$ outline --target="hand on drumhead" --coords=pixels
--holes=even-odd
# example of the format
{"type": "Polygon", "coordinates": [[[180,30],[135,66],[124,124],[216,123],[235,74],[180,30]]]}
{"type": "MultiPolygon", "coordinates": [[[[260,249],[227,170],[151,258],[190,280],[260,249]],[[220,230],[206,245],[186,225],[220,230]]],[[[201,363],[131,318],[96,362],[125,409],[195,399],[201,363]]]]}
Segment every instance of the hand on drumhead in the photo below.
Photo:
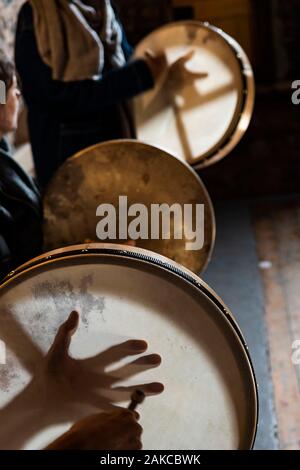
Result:
{"type": "Polygon", "coordinates": [[[75,333],[78,327],[79,321],[79,314],[73,310],[66,322],[61,325],[57,333],[53,343],[46,357],[46,362],[48,370],[53,372],[59,370],[64,364],[69,358],[69,348],[73,334],[75,333]]]}
{"type": "Polygon", "coordinates": [[[133,340],[114,346],[93,357],[82,360],[72,358],[69,353],[69,349],[73,336],[77,329],[79,322],[79,316],[78,312],[72,312],[66,322],[60,326],[53,343],[42,364],[36,379],[39,389],[43,391],[44,400],[50,410],[52,402],[56,408],[61,408],[60,413],[68,415],[68,411],[82,405],[105,410],[112,409],[114,403],[129,401],[133,390],[138,389],[144,392],[146,396],[159,394],[164,390],[164,386],[157,382],[137,384],[129,387],[117,386],[118,382],[125,380],[147,370],[158,367],[161,362],[161,358],[158,354],[143,355],[137,359],[108,373],[105,369],[115,363],[129,356],[134,356],[145,353],[148,346],[145,341],[133,340]]]}
{"type": "Polygon", "coordinates": [[[195,50],[190,50],[185,54],[174,62],[169,68],[168,75],[167,84],[170,90],[174,91],[188,85],[193,84],[196,80],[203,79],[208,77],[207,73],[202,71],[197,72],[187,68],[187,64],[193,57],[195,53],[195,50]]]}
{"type": "Polygon", "coordinates": [[[82,420],[73,425],[68,432],[63,435],[47,447],[46,450],[138,450],[142,449],[141,437],[142,433],[142,428],[137,421],[138,417],[137,413],[124,409],[118,409],[109,413],[104,413],[93,415],[82,420]]]}
{"type": "Polygon", "coordinates": [[[158,53],[155,53],[151,50],[149,49],[145,51],[145,55],[144,58],[148,65],[152,73],[155,82],[159,81],[164,75],[167,71],[168,69],[168,65],[167,58],[165,52],[162,51],[158,53]]]}

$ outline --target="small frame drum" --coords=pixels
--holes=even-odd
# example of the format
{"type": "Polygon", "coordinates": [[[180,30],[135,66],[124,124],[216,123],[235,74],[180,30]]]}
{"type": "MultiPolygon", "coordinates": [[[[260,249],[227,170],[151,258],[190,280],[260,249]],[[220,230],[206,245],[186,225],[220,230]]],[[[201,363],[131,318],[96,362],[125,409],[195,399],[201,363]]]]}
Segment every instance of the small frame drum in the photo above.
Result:
{"type": "MultiPolygon", "coordinates": [[[[119,208],[119,196],[126,196],[128,207],[141,203],[150,215],[154,205],[180,206],[182,213],[187,205],[193,208],[193,227],[195,227],[195,208],[197,204],[204,206],[204,243],[201,249],[195,251],[186,249],[187,239],[185,233],[179,239],[171,227],[170,236],[165,238],[161,235],[156,239],[151,236],[152,220],[149,216],[148,233],[145,237],[135,240],[135,246],[153,251],[170,258],[198,274],[204,271],[211,257],[215,238],[215,221],[213,207],[209,196],[200,178],[186,163],[158,148],[135,140],[117,140],[96,145],[84,150],[66,161],[59,169],[47,188],[44,200],[44,219],[45,250],[47,251],[81,243],[102,241],[115,243],[126,244],[128,240],[119,237],[119,228],[116,232],[117,239],[98,240],[96,233],[98,219],[96,215],[97,207],[102,204],[110,204],[115,208],[119,208]]],[[[183,221],[181,226],[184,230],[187,224],[183,221]]]]}
{"type": "MultiPolygon", "coordinates": [[[[149,352],[161,354],[162,364],[154,369],[131,371],[128,357],[119,358],[114,367],[123,373],[117,376],[121,387],[135,387],[139,383],[160,382],[165,385],[165,391],[159,395],[147,397],[139,409],[143,430],[144,449],[250,449],[254,444],[257,422],[257,390],[254,374],[246,344],[234,318],[220,299],[203,281],[189,271],[165,258],[145,250],[115,245],[96,244],[76,246],[51,252],[32,261],[10,274],[0,287],[0,329],[2,343],[6,345],[6,364],[0,365],[0,436],[5,436],[7,448],[41,449],[68,429],[71,424],[89,413],[101,412],[101,401],[104,396],[114,404],[128,406],[128,402],[114,396],[114,389],[104,386],[102,377],[93,395],[93,402],[89,404],[89,386],[82,378],[81,395],[77,408],[73,409],[70,396],[48,396],[42,408],[37,407],[44,387],[40,383],[39,396],[30,393],[32,383],[59,327],[75,308],[80,314],[80,326],[72,339],[70,353],[75,359],[99,358],[112,348],[130,339],[145,339],[149,345],[149,352]],[[24,388],[27,396],[26,403],[22,401],[24,388]],[[19,419],[23,425],[16,426],[19,419]]],[[[104,373],[113,374],[111,368],[104,373]]]]}
{"type": "Polygon", "coordinates": [[[219,29],[206,23],[194,21],[185,21],[166,25],[147,36],[136,48],[135,57],[142,57],[148,49],[155,53],[164,50],[170,64],[190,50],[195,50],[194,56],[187,64],[188,69],[209,74],[206,78],[198,79],[193,83],[183,84],[174,92],[170,91],[168,79],[158,83],[154,89],[140,96],[135,99],[135,119],[138,138],[144,141],[160,147],[186,161],[197,169],[211,165],[228,155],[241,139],[248,127],[253,111],[255,92],[253,73],[250,63],[244,51],[234,39],[219,29]]]}

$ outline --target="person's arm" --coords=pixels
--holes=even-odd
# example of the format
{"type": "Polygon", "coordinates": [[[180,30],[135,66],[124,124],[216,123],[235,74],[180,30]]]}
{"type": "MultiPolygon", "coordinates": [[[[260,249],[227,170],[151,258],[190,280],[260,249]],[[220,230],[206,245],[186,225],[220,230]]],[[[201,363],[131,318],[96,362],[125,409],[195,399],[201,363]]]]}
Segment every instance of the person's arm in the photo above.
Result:
{"type": "Polygon", "coordinates": [[[17,70],[21,78],[24,97],[28,104],[42,110],[59,112],[65,115],[77,113],[83,114],[96,112],[100,109],[117,103],[123,100],[131,98],[153,87],[154,82],[151,70],[146,61],[141,59],[130,62],[123,67],[109,72],[99,80],[89,80],[73,82],[52,81],[51,70],[42,60],[39,54],[37,46],[33,24],[33,14],[30,6],[27,2],[21,10],[17,27],[15,57],[17,70]]]}
{"type": "MultiPolygon", "coordinates": [[[[4,239],[6,244],[10,251],[14,250],[13,249],[13,239],[14,241],[13,232],[13,219],[11,215],[7,210],[6,208],[1,205],[1,199],[0,202],[0,225],[1,235],[4,239]]],[[[1,185],[0,187],[0,197],[1,195],[1,185]]]]}
{"type": "Polygon", "coordinates": [[[5,238],[3,237],[1,233],[0,234],[0,281],[13,269],[14,265],[13,266],[13,261],[11,257],[10,251],[6,242],[5,238]]]}

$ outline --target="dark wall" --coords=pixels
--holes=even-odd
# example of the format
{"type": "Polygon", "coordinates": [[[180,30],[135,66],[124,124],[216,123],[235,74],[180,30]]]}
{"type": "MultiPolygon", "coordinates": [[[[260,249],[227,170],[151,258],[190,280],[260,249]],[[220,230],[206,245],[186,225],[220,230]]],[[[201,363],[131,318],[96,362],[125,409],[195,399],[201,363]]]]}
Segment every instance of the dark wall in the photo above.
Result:
{"type": "Polygon", "coordinates": [[[244,138],[234,151],[222,162],[201,172],[202,177],[214,199],[245,198],[274,195],[284,195],[300,192],[300,105],[294,105],[291,100],[292,92],[291,85],[294,80],[300,79],[300,0],[291,0],[287,1],[277,0],[252,0],[254,23],[254,32],[255,60],[254,69],[257,89],[255,110],[251,124],[244,138]]]}
{"type": "MultiPolygon", "coordinates": [[[[300,0],[250,0],[252,12],[251,25],[254,55],[253,61],[257,90],[255,111],[250,127],[242,141],[232,153],[222,161],[200,173],[214,199],[247,198],[277,194],[286,194],[300,191],[300,137],[300,108],[292,104],[291,99],[291,83],[300,77],[300,0]]],[[[188,1],[184,8],[172,9],[171,1],[153,0],[118,0],[121,16],[131,41],[136,43],[153,29],[171,20],[189,18],[193,13],[193,8],[189,8],[188,1]]]]}
{"type": "Polygon", "coordinates": [[[115,0],[114,2],[118,7],[120,16],[124,25],[128,39],[134,46],[149,33],[167,22],[172,21],[172,7],[171,0],[115,0]]]}
{"type": "Polygon", "coordinates": [[[233,152],[222,161],[213,166],[201,171],[200,175],[214,200],[226,199],[247,198],[274,195],[286,195],[300,192],[300,107],[292,105],[290,92],[275,92],[258,93],[253,118],[246,135],[233,152]]]}

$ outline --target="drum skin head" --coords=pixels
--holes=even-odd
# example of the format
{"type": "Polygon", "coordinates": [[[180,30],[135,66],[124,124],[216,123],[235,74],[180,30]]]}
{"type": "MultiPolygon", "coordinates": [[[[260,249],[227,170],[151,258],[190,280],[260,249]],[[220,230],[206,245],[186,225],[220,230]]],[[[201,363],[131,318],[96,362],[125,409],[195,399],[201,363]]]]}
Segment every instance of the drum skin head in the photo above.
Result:
{"type": "Polygon", "coordinates": [[[155,31],[140,42],[135,51],[135,57],[143,57],[147,49],[157,53],[165,51],[169,65],[189,51],[194,50],[194,56],[187,64],[187,68],[192,71],[207,73],[208,77],[195,80],[194,83],[181,83],[175,91],[170,89],[169,80],[165,77],[157,83],[154,89],[137,97],[134,101],[135,121],[138,139],[158,146],[186,161],[198,169],[211,165],[229,154],[243,136],[251,120],[254,102],[254,80],[250,63],[245,53],[236,41],[219,29],[208,24],[195,21],[184,21],[166,25],[155,31]]]}
{"type": "MultiPolygon", "coordinates": [[[[139,409],[144,430],[143,437],[144,449],[249,449],[253,445],[257,423],[257,392],[253,370],[243,337],[232,315],[214,292],[196,276],[167,259],[145,250],[114,245],[102,244],[77,246],[51,252],[29,263],[10,275],[0,287],[1,310],[0,314],[1,334],[7,346],[7,364],[0,367],[0,407],[6,407],[9,403],[13,423],[14,398],[29,384],[50,347],[58,328],[75,308],[80,314],[80,326],[72,340],[70,354],[76,359],[91,358],[130,339],[145,339],[149,345],[147,353],[159,353],[162,357],[162,363],[157,369],[135,370],[136,374],[121,372],[119,385],[123,387],[158,381],[165,385],[165,391],[159,395],[147,397],[139,409]]],[[[62,398],[63,406],[58,399],[54,406],[58,412],[56,421],[47,426],[40,418],[46,410],[39,410],[37,423],[31,423],[35,433],[21,428],[13,434],[9,445],[13,448],[15,440],[21,441],[19,433],[23,434],[22,449],[41,449],[65,431],[74,422],[86,415],[101,411],[101,397],[110,398],[114,405],[128,406],[129,403],[117,402],[112,387],[100,387],[98,406],[84,402],[84,393],[79,407],[67,417],[63,413],[69,409],[66,396],[62,398]]],[[[107,374],[123,365],[130,372],[130,363],[135,357],[126,357],[106,370],[107,374]]],[[[23,409],[17,406],[18,413],[30,413],[37,406],[34,400],[23,409]]],[[[44,406],[49,409],[53,404],[50,396],[44,406]]],[[[0,435],[7,424],[1,420],[0,435]]],[[[83,392],[88,384],[82,383],[83,392]]]]}
{"type": "MultiPolygon", "coordinates": [[[[173,232],[170,239],[153,240],[150,233],[149,239],[137,240],[136,246],[161,254],[197,273],[203,272],[211,257],[215,238],[215,219],[211,200],[201,180],[189,166],[175,157],[156,147],[133,140],[119,140],[104,143],[88,148],[65,162],[54,177],[47,189],[44,200],[44,222],[45,249],[50,250],[85,242],[99,242],[96,235],[96,227],[99,220],[96,216],[96,210],[99,205],[109,203],[118,209],[120,196],[128,196],[128,206],[137,203],[145,205],[151,214],[151,204],[179,204],[183,208],[185,204],[204,204],[204,247],[197,251],[186,250],[187,238],[175,239],[173,232]]],[[[118,242],[124,244],[127,240],[115,240],[114,243],[118,242]]]]}

